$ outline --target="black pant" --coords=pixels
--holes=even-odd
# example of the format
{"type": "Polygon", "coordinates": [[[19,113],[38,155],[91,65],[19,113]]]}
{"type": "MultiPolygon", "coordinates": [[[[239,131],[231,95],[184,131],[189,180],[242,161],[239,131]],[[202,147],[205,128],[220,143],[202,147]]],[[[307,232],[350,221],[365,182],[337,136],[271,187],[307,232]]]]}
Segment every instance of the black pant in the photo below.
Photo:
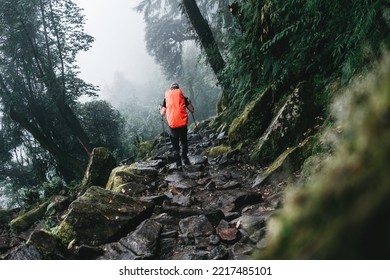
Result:
{"type": "Polygon", "coordinates": [[[181,144],[182,152],[183,153],[181,153],[183,157],[187,157],[188,150],[187,131],[187,126],[183,126],[185,127],[175,128],[170,128],[170,137],[173,148],[173,151],[175,155],[180,155],[180,147],[179,143],[181,144]]]}

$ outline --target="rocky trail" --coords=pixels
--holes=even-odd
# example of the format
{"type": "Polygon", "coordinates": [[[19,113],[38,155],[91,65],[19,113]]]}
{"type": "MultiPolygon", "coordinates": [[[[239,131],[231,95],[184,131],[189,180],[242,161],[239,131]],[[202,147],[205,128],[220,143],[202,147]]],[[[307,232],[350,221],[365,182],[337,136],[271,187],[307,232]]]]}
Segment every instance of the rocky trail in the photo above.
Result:
{"type": "Polygon", "coordinates": [[[147,161],[120,165],[112,170],[109,182],[104,186],[91,186],[73,201],[61,196],[56,196],[42,206],[27,213],[27,217],[21,223],[14,212],[3,213],[1,221],[3,232],[0,238],[0,251],[2,259],[174,259],[182,260],[197,259],[249,259],[254,251],[263,248],[267,221],[280,205],[282,192],[284,185],[283,181],[272,182],[260,174],[261,168],[248,162],[245,150],[229,150],[212,157],[204,155],[207,148],[220,146],[226,139],[224,133],[217,134],[210,131],[200,133],[189,131],[189,157],[192,165],[185,165],[183,171],[177,171],[170,158],[164,141],[158,144],[147,161]]]}

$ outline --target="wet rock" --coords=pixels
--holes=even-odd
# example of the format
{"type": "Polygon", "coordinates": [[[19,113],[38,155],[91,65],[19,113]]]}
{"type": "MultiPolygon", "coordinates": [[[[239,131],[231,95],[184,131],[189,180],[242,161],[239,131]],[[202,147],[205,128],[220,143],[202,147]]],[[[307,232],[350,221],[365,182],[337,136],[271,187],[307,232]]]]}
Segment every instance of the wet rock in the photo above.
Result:
{"type": "Polygon", "coordinates": [[[158,240],[162,227],[162,225],[152,220],[145,220],[142,224],[138,226],[136,230],[120,240],[119,242],[123,245],[128,248],[137,255],[145,259],[149,258],[156,257],[156,252],[157,248],[158,240]]]}
{"type": "Polygon", "coordinates": [[[260,187],[263,182],[264,182],[267,177],[266,175],[258,175],[255,179],[252,185],[252,188],[256,188],[260,187]]]}
{"type": "Polygon", "coordinates": [[[147,259],[156,258],[158,238],[162,227],[161,224],[151,220],[146,220],[138,226],[136,230],[125,237],[119,240],[118,242],[103,246],[104,254],[103,256],[99,257],[99,259],[110,259],[121,260],[128,259],[132,260],[139,259],[147,259]]]}
{"type": "Polygon", "coordinates": [[[32,232],[27,242],[27,245],[33,245],[40,251],[42,256],[46,259],[67,259],[68,255],[66,249],[62,243],[61,239],[51,233],[44,230],[39,230],[32,232]]]}
{"type": "Polygon", "coordinates": [[[173,231],[163,232],[160,234],[160,236],[162,239],[167,238],[174,238],[178,236],[178,232],[174,230],[173,231]]]}
{"type": "Polygon", "coordinates": [[[4,236],[0,236],[0,253],[3,253],[12,248],[18,245],[22,242],[19,238],[13,236],[3,235],[4,236]]]}
{"type": "Polygon", "coordinates": [[[185,234],[187,233],[191,233],[192,234],[196,237],[196,236],[209,235],[213,233],[214,229],[213,227],[205,215],[201,215],[197,216],[193,216],[180,220],[179,225],[181,232],[185,234]]]}
{"type": "Polygon", "coordinates": [[[176,236],[177,235],[179,230],[180,230],[178,225],[180,218],[175,217],[170,215],[166,213],[163,213],[151,218],[153,220],[163,225],[162,232],[161,234],[167,233],[167,232],[171,234],[172,232],[176,232],[176,236]]]}
{"type": "Polygon", "coordinates": [[[81,260],[87,260],[96,259],[102,255],[103,255],[103,252],[102,248],[93,246],[86,245],[82,244],[84,245],[74,247],[74,251],[73,254],[76,259],[81,260]]]}
{"type": "Polygon", "coordinates": [[[235,220],[231,222],[234,223],[240,228],[245,230],[250,235],[254,233],[264,227],[265,227],[266,222],[270,217],[272,213],[272,211],[270,211],[266,213],[261,213],[258,215],[243,215],[235,220]]]}
{"type": "Polygon", "coordinates": [[[10,225],[11,230],[16,233],[19,233],[26,230],[32,226],[32,225],[38,221],[43,218],[46,212],[47,208],[51,201],[49,200],[34,208],[22,215],[12,220],[9,225],[10,225]]]}
{"type": "Polygon", "coordinates": [[[198,192],[193,195],[196,200],[200,202],[203,207],[208,207],[214,209],[220,209],[226,215],[230,212],[236,212],[245,206],[261,202],[262,198],[261,194],[249,191],[233,189],[227,190],[218,190],[214,192],[210,192],[206,191],[198,192]]]}
{"type": "Polygon", "coordinates": [[[104,254],[96,259],[100,260],[136,260],[142,258],[136,255],[136,254],[120,243],[110,243],[112,244],[108,244],[104,245],[102,249],[104,253],[104,254]]]}
{"type": "Polygon", "coordinates": [[[219,228],[218,227],[217,232],[221,239],[222,240],[225,242],[231,243],[235,242],[238,238],[239,237],[239,233],[237,229],[235,228],[219,228]]]}
{"type": "Polygon", "coordinates": [[[161,159],[155,159],[157,160],[153,160],[138,162],[134,163],[134,165],[137,169],[142,170],[148,169],[155,170],[156,170],[160,168],[165,166],[165,161],[161,159]]]}
{"type": "Polygon", "coordinates": [[[162,205],[165,199],[166,201],[167,197],[165,194],[161,195],[149,196],[143,197],[139,197],[139,201],[140,200],[153,203],[155,205],[162,205]]]}
{"type": "Polygon", "coordinates": [[[180,194],[173,196],[172,201],[171,199],[172,204],[178,205],[182,206],[187,207],[191,206],[191,197],[180,194]]]}
{"type": "Polygon", "coordinates": [[[221,241],[219,236],[214,234],[212,235],[210,235],[209,238],[209,243],[212,245],[218,245],[220,242],[221,241]]]}
{"type": "Polygon", "coordinates": [[[217,246],[210,251],[209,258],[213,260],[221,260],[228,259],[229,257],[229,251],[224,245],[221,245],[217,246]]]}
{"type": "Polygon", "coordinates": [[[254,246],[250,245],[250,244],[238,242],[233,245],[230,252],[231,254],[230,258],[234,260],[248,260],[252,259],[252,255],[254,251],[254,246]]]}
{"type": "Polygon", "coordinates": [[[189,246],[187,247],[181,248],[177,248],[169,259],[172,260],[205,260],[209,259],[209,253],[208,251],[204,251],[198,250],[194,247],[189,246]]]}
{"type": "Polygon", "coordinates": [[[229,223],[227,221],[223,220],[222,219],[220,223],[216,228],[216,232],[221,239],[222,241],[226,242],[231,243],[235,242],[238,238],[239,237],[238,230],[234,227],[230,227],[229,223]]]}
{"type": "Polygon", "coordinates": [[[188,232],[187,232],[183,234],[179,234],[178,239],[178,244],[180,245],[187,246],[191,245],[195,245],[196,242],[195,237],[192,233],[188,232]]]}
{"type": "Polygon", "coordinates": [[[171,174],[170,174],[165,177],[165,181],[169,183],[177,183],[184,180],[185,178],[183,173],[181,172],[175,172],[171,174]]]}
{"type": "Polygon", "coordinates": [[[232,189],[239,188],[241,187],[241,183],[237,181],[230,181],[222,185],[216,186],[216,189],[221,190],[227,190],[232,189]]]}
{"type": "Polygon", "coordinates": [[[190,154],[189,158],[192,164],[195,165],[207,165],[208,161],[207,157],[206,156],[196,155],[195,156],[191,155],[190,154]]]}
{"type": "Polygon", "coordinates": [[[182,218],[191,217],[189,216],[204,215],[209,220],[212,225],[217,225],[219,222],[224,216],[223,212],[218,209],[201,209],[189,207],[164,206],[162,210],[163,211],[175,217],[182,218]]]}
{"type": "Polygon", "coordinates": [[[71,203],[67,216],[60,225],[56,234],[66,243],[68,243],[75,238],[79,244],[98,245],[123,236],[131,229],[134,228],[151,215],[153,210],[153,204],[144,201],[136,200],[127,196],[109,191],[98,187],[91,187],[86,191],[84,195],[80,197],[71,203]]]}
{"type": "Polygon", "coordinates": [[[249,238],[253,243],[257,243],[265,237],[266,233],[266,229],[264,227],[259,230],[254,232],[253,234],[249,236],[249,238]]]}
{"type": "Polygon", "coordinates": [[[173,254],[177,246],[177,242],[176,238],[162,238],[160,241],[159,251],[158,254],[160,259],[165,260],[169,259],[173,254]]]}
{"type": "Polygon", "coordinates": [[[43,258],[41,254],[38,249],[34,246],[33,245],[21,244],[5,254],[6,255],[2,258],[5,260],[43,260],[43,258]]]}
{"type": "Polygon", "coordinates": [[[136,196],[141,194],[147,190],[149,188],[143,184],[138,183],[134,182],[128,182],[117,187],[119,188],[121,193],[130,196],[136,196]]]}
{"type": "Polygon", "coordinates": [[[169,183],[169,186],[179,189],[189,189],[193,188],[198,185],[197,184],[194,180],[188,179],[184,179],[178,182],[173,182],[169,183]]]}

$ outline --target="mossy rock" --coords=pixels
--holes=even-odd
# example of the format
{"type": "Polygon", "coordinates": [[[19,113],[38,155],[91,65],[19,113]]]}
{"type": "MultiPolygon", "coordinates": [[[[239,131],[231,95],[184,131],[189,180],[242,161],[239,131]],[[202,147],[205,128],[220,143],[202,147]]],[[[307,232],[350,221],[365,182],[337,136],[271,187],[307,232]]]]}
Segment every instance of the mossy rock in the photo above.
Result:
{"type": "Polygon", "coordinates": [[[26,230],[30,227],[35,223],[43,218],[46,212],[47,208],[50,203],[50,201],[46,201],[40,205],[21,215],[11,221],[9,225],[12,231],[16,233],[19,233],[26,230]]]}
{"type": "Polygon", "coordinates": [[[82,184],[82,189],[84,190],[90,186],[94,185],[96,186],[100,186],[104,187],[107,182],[111,172],[117,165],[115,158],[109,150],[103,147],[97,147],[99,148],[94,148],[91,154],[88,166],[83,179],[82,184]]]}
{"type": "Polygon", "coordinates": [[[266,130],[261,137],[256,145],[256,148],[251,153],[251,159],[258,162],[267,163],[271,161],[288,147],[295,146],[298,140],[310,126],[314,119],[310,98],[307,98],[310,90],[305,82],[300,82],[286,100],[273,119],[266,130]]]}
{"type": "Polygon", "coordinates": [[[152,139],[154,140],[145,141],[138,143],[136,147],[136,160],[144,160],[148,158],[156,145],[158,142],[158,140],[156,139],[152,139]]]}
{"type": "Polygon", "coordinates": [[[68,222],[64,221],[54,230],[54,235],[58,237],[62,242],[62,244],[67,245],[74,240],[76,240],[77,234],[73,228],[68,222]]]}
{"type": "Polygon", "coordinates": [[[33,245],[39,250],[42,255],[44,259],[66,259],[67,253],[66,248],[59,237],[52,233],[45,230],[37,230],[32,233],[26,243],[28,245],[33,245]]]}
{"type": "Polygon", "coordinates": [[[222,145],[218,146],[212,147],[211,148],[206,150],[202,155],[207,156],[211,158],[217,158],[217,157],[227,153],[231,151],[232,149],[230,146],[222,145]]]}
{"type": "Polygon", "coordinates": [[[108,181],[106,185],[106,189],[115,192],[122,192],[121,186],[127,183],[131,183],[146,184],[150,183],[154,179],[155,179],[158,174],[157,170],[153,168],[141,168],[137,167],[137,163],[133,163],[135,164],[129,165],[119,166],[112,170],[111,174],[108,181]]]}
{"type": "Polygon", "coordinates": [[[348,102],[343,102],[342,110],[338,112],[336,125],[342,129],[331,161],[327,161],[319,173],[302,185],[297,185],[291,188],[286,194],[285,204],[282,210],[272,218],[267,226],[267,236],[265,241],[266,247],[253,256],[259,259],[390,259],[390,223],[389,219],[390,211],[390,190],[389,186],[390,178],[390,100],[389,96],[390,88],[390,59],[387,57],[385,71],[378,71],[366,79],[359,78],[360,84],[350,89],[342,98],[353,98],[348,102]]]}
{"type": "Polygon", "coordinates": [[[247,105],[242,113],[237,117],[233,120],[229,128],[228,135],[229,139],[233,144],[241,142],[243,139],[249,141],[260,137],[267,128],[272,118],[272,112],[274,104],[278,101],[281,95],[281,92],[276,90],[271,87],[267,87],[258,97],[247,105]]]}
{"type": "Polygon", "coordinates": [[[8,224],[10,221],[14,219],[19,211],[19,209],[0,209],[0,226],[8,224]]]}
{"type": "Polygon", "coordinates": [[[313,136],[307,138],[296,146],[291,148],[288,148],[282,153],[258,175],[264,185],[265,181],[266,182],[282,176],[284,180],[293,178],[294,173],[302,171],[301,170],[306,158],[307,158],[311,155],[313,146],[316,142],[317,138],[313,136]]]}
{"type": "Polygon", "coordinates": [[[109,191],[97,186],[92,186],[80,197],[71,203],[67,214],[55,233],[66,245],[73,240],[78,244],[83,244],[95,246],[114,241],[124,236],[143,221],[151,216],[154,207],[153,203],[137,200],[127,196],[109,191]]]}

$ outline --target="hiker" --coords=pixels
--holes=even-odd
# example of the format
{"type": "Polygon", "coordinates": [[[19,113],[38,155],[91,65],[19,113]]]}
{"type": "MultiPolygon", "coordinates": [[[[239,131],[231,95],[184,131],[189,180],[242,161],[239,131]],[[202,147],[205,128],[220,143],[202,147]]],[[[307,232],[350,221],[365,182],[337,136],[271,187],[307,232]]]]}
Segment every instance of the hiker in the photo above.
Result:
{"type": "Polygon", "coordinates": [[[162,117],[166,114],[167,121],[170,128],[170,137],[173,148],[173,153],[176,164],[176,168],[179,170],[182,170],[182,160],[185,165],[191,164],[190,163],[187,153],[188,153],[187,128],[188,120],[188,114],[186,108],[192,113],[194,112],[194,108],[189,99],[185,97],[182,91],[179,87],[178,83],[172,83],[169,89],[165,92],[165,96],[162,107],[160,105],[160,113],[162,117]],[[180,154],[180,143],[181,145],[181,157],[180,154]]]}

